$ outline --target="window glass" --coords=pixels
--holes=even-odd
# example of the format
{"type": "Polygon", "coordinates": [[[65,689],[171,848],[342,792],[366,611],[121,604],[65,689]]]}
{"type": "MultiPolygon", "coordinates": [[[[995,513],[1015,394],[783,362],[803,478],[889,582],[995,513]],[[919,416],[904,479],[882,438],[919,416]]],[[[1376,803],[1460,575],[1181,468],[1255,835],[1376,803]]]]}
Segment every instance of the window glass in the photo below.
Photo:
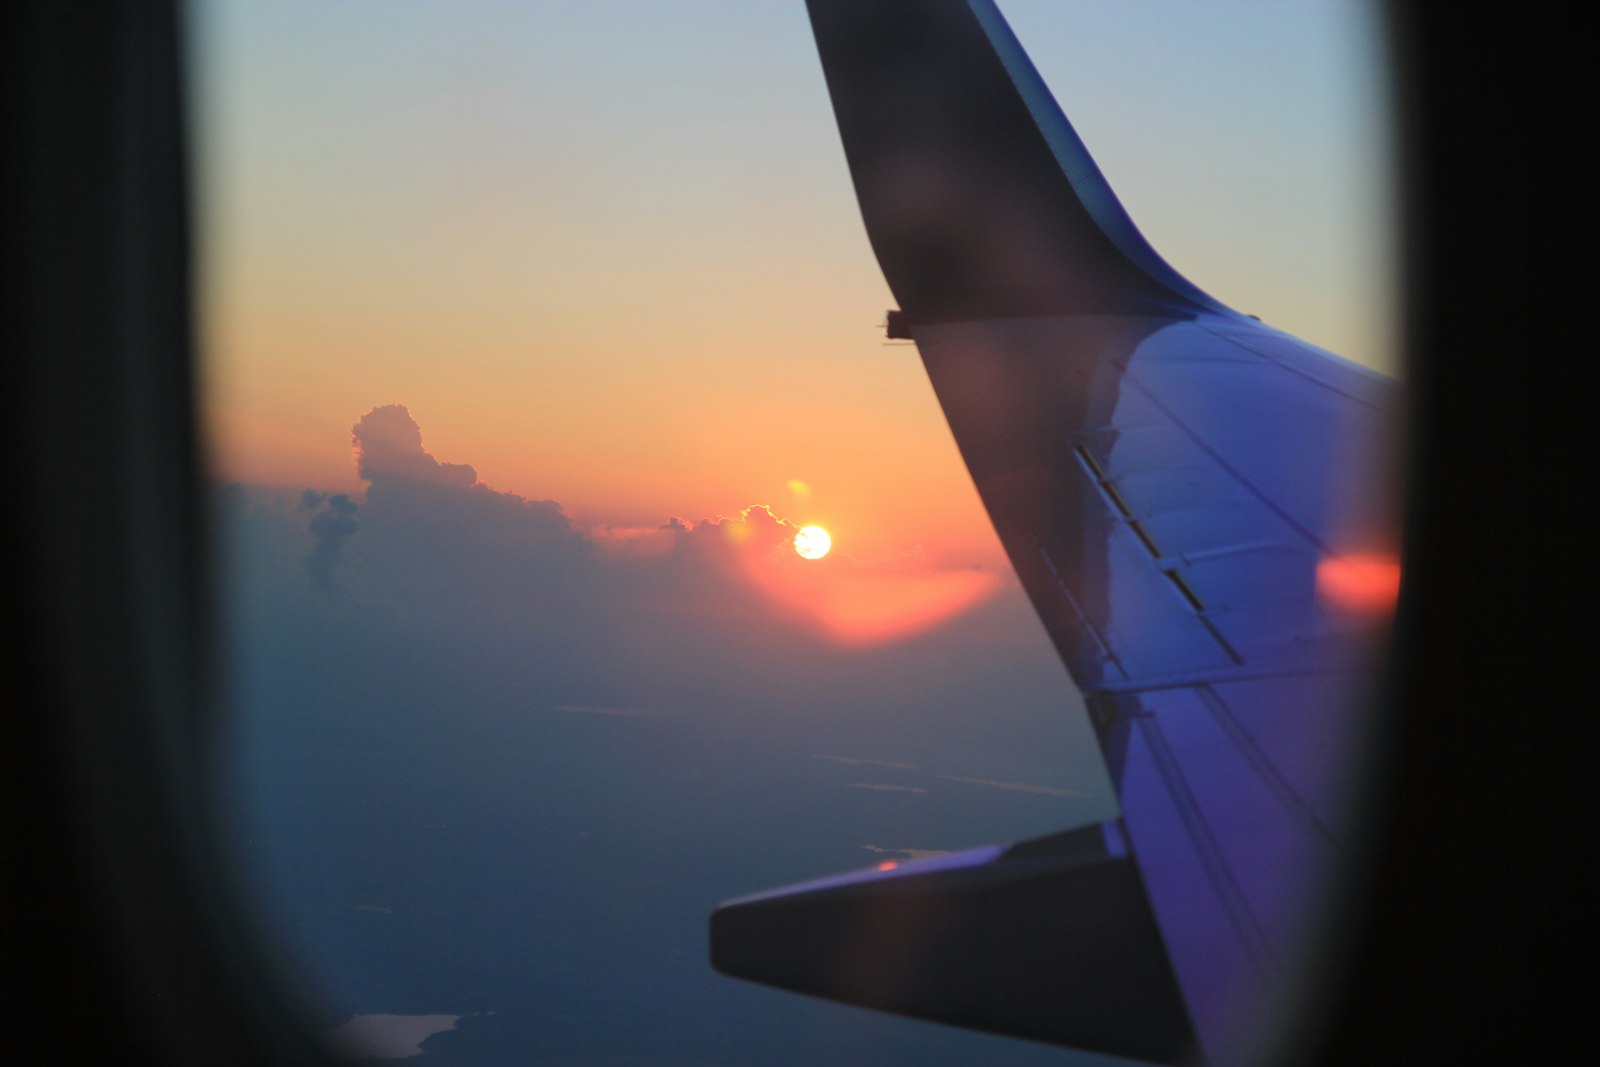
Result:
{"type": "MultiPolygon", "coordinates": [[[[205,2],[193,8],[200,161],[205,409],[225,557],[230,839],[269,938],[337,1041],[362,1054],[455,1063],[1061,1063],[1062,1051],[823,1003],[721,978],[706,963],[706,917],[720,900],[837,871],[1039,835],[1113,816],[1116,806],[1080,702],[1006,561],[911,347],[883,339],[890,295],[864,238],[803,3],[205,2]]],[[[1385,89],[1371,12],[1345,4],[1079,5],[1006,2],[1005,14],[1130,213],[1167,261],[1226,304],[1391,374],[1385,89]]]]}

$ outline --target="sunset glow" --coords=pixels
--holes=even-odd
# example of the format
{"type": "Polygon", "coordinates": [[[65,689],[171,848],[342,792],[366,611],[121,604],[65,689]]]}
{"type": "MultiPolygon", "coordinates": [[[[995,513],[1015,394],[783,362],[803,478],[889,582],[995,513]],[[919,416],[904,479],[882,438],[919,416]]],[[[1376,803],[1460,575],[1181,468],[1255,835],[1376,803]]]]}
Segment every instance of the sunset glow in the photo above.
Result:
{"type": "MultiPolygon", "coordinates": [[[[206,411],[212,466],[225,481],[360,494],[345,433],[354,417],[378,404],[409,403],[436,454],[472,464],[485,485],[536,500],[555,500],[579,525],[650,531],[674,515],[697,521],[753,499],[790,502],[848,532],[851,555],[884,559],[919,545],[942,561],[1004,569],[1006,561],[912,348],[885,348],[879,318],[894,301],[862,232],[804,5],[751,5],[731,20],[724,5],[569,5],[401,5],[407,16],[375,20],[364,5],[227,4],[201,5],[204,324],[206,411]],[[645,177],[640,154],[659,160],[645,177]]],[[[1175,199],[1120,131],[1206,129],[1205,115],[1127,115],[1138,94],[1069,21],[1126,19],[1016,2],[1005,7],[1047,78],[1156,247],[1225,300],[1242,292],[1275,323],[1359,360],[1374,351],[1383,269],[1363,260],[1333,280],[1298,270],[1357,259],[1380,212],[1366,193],[1312,231],[1335,249],[1296,270],[1247,242],[1305,230],[1313,209],[1288,200],[1283,208],[1232,172],[1187,174],[1175,199]],[[1190,211],[1192,200],[1234,210],[1190,211]]],[[[1367,84],[1334,52],[1295,91],[1210,101],[1225,116],[1245,106],[1291,113],[1229,120],[1226,129],[1360,132],[1354,120],[1309,119],[1307,108],[1365,107],[1367,84]]],[[[1251,8],[1246,30],[1273,40],[1356,41],[1341,4],[1324,15],[1290,4],[1282,11],[1251,8]]],[[[1215,33],[1217,16],[1168,12],[1159,20],[1173,45],[1164,62],[1185,106],[1201,107],[1190,33],[1215,33]]],[[[1318,163],[1317,175],[1351,173],[1369,139],[1281,152],[1318,163]]],[[[625,550],[644,553],[666,541],[643,532],[625,550]]],[[[1286,181],[1296,196],[1341,184],[1286,181]]]]}
{"type": "Polygon", "coordinates": [[[796,534],[793,542],[795,551],[801,557],[810,560],[821,559],[828,554],[832,546],[832,541],[828,531],[819,526],[808,525],[801,528],[796,534]]]}
{"type": "Polygon", "coordinates": [[[944,563],[917,549],[879,560],[861,559],[835,550],[824,563],[799,556],[792,547],[803,531],[771,506],[757,504],[733,515],[686,525],[674,519],[653,538],[622,535],[614,551],[640,559],[648,557],[634,542],[657,541],[655,550],[689,557],[708,565],[746,594],[727,604],[728,613],[742,618],[769,617],[803,625],[836,644],[860,647],[878,646],[905,640],[952,621],[987,603],[1003,586],[1001,569],[944,563]]]}
{"type": "Polygon", "coordinates": [[[958,617],[988,600],[1001,586],[993,572],[965,570],[888,571],[841,573],[832,583],[815,591],[814,609],[827,635],[845,644],[876,645],[903,639],[930,629],[958,617]]]}

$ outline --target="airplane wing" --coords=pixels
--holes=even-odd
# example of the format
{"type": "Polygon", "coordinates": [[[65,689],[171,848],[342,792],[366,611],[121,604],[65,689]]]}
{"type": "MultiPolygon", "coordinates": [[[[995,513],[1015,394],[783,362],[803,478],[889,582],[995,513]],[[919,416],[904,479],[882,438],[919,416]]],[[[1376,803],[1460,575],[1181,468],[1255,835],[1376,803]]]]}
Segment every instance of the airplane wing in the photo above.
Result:
{"type": "Polygon", "coordinates": [[[1336,894],[1367,757],[1364,690],[1375,681],[1399,576],[1395,462],[1401,396],[1396,383],[1225,307],[1172,270],[1139,234],[990,0],[808,0],[811,21],[867,233],[897,301],[888,332],[915,341],[962,454],[1020,579],[1086,701],[1120,800],[1121,818],[1043,839],[834,878],[728,902],[712,916],[712,963],[724,973],[870,1007],[1141,1059],[1229,1061],[1265,1049],[1329,947],[1326,918],[1336,894]]]}

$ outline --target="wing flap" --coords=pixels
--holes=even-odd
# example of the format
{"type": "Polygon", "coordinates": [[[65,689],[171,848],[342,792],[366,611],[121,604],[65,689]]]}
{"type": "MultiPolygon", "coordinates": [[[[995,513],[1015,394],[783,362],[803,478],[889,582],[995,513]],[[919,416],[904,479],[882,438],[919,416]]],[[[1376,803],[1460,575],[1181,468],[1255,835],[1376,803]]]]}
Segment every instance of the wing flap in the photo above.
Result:
{"type": "Polygon", "coordinates": [[[1260,1033],[1263,1021],[1282,1020],[1273,1006],[1291,1002],[1306,976],[1305,960],[1318,949],[1316,938],[1342,860],[1349,817],[1348,771],[1362,734],[1358,676],[1336,673],[1105,695],[1095,698],[1097,720],[1115,764],[1114,775],[1131,847],[1202,1046],[1218,1060],[1234,1060],[1244,1048],[1260,1048],[1271,1036],[1260,1033]]]}
{"type": "MultiPolygon", "coordinates": [[[[1287,345],[1265,327],[1256,332],[1279,349],[1270,358],[1206,328],[1211,319],[1078,315],[917,325],[912,329],[931,381],[997,531],[1076,682],[1085,693],[1349,666],[1368,654],[1375,627],[1371,611],[1347,609],[1325,594],[1329,564],[1351,557],[1396,559],[1389,453],[1395,436],[1392,416],[1286,364],[1287,345]]],[[[1383,397],[1381,388],[1362,379],[1369,396],[1383,397]]]]}

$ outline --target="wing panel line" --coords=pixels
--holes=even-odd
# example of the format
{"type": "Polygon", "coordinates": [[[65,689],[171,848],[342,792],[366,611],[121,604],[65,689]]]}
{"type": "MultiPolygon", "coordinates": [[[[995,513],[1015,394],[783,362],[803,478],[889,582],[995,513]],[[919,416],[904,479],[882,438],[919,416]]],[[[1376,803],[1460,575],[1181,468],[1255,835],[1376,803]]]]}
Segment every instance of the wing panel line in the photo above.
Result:
{"type": "Polygon", "coordinates": [[[1214,837],[1154,715],[1134,716],[1134,723],[1144,740],[1169,795],[1175,806],[1215,893],[1249,958],[1263,979],[1270,978],[1280,965],[1244,896],[1234,879],[1214,837]]]}
{"type": "Polygon", "coordinates": [[[1124,366],[1124,381],[1136,388],[1203,452],[1269,510],[1301,535],[1324,555],[1332,554],[1331,548],[1303,524],[1285,511],[1276,502],[1229,462],[1212,446],[1201,437],[1166,404],[1156,396],[1153,390],[1130,368],[1124,366]]]}
{"type": "Polygon", "coordinates": [[[1336,850],[1341,847],[1337,839],[1233,716],[1223,700],[1210,686],[1204,684],[1193,687],[1196,693],[1225,733],[1290,815],[1318,840],[1336,850]]]}

